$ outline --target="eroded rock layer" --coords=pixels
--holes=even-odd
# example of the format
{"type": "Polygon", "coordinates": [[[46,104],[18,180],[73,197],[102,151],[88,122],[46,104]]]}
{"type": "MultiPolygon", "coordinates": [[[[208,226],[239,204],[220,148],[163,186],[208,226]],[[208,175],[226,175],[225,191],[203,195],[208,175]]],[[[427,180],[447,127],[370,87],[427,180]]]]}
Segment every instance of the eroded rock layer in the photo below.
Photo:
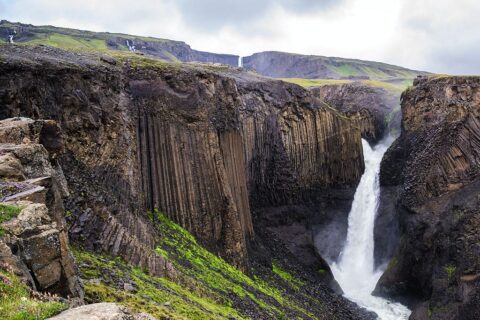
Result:
{"type": "Polygon", "coordinates": [[[399,220],[401,236],[400,247],[378,284],[376,293],[398,298],[403,297],[415,308],[411,319],[478,319],[480,312],[479,306],[480,292],[479,227],[480,157],[480,77],[437,77],[416,79],[413,89],[404,93],[402,104],[403,123],[401,136],[388,151],[382,163],[381,174],[381,184],[393,190],[397,197],[396,215],[399,220]]]}

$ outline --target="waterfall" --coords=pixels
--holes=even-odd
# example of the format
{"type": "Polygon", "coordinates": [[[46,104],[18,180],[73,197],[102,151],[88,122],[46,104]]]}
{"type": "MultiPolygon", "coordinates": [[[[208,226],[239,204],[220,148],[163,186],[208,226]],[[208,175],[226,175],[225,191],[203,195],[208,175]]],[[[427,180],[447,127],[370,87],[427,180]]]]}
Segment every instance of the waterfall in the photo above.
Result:
{"type": "Polygon", "coordinates": [[[374,269],[374,225],[378,204],[380,190],[379,181],[379,175],[381,159],[393,139],[389,137],[373,148],[362,138],[362,143],[365,162],[365,171],[356,190],[348,220],[348,229],[346,242],[337,262],[331,264],[332,273],[344,292],[344,296],[358,305],[376,313],[381,320],[406,320],[410,314],[410,310],[398,303],[394,303],[382,298],[372,296],[371,293],[384,270],[374,269]]]}
{"type": "Polygon", "coordinates": [[[129,51],[134,52],[136,51],[133,39],[132,42],[131,46],[129,40],[126,40],[126,44],[129,50],[129,51]]]}
{"type": "Polygon", "coordinates": [[[9,41],[12,45],[14,42],[13,40],[14,36],[15,35],[11,35],[7,36],[9,37],[9,41]]]}
{"type": "Polygon", "coordinates": [[[238,67],[243,67],[243,58],[240,56],[239,55],[238,62],[238,67]]]}

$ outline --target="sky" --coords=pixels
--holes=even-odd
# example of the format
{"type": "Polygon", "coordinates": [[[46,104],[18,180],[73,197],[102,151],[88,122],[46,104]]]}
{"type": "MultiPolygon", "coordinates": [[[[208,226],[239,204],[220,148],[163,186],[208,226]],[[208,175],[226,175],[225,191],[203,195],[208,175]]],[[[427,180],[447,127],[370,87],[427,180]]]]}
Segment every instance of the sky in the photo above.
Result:
{"type": "Polygon", "coordinates": [[[194,49],[220,53],[229,53],[245,56],[257,52],[269,50],[380,61],[415,69],[439,73],[480,75],[480,0],[239,0],[81,0],[0,0],[0,19],[37,25],[51,25],[97,31],[117,32],[185,41],[194,49]]]}

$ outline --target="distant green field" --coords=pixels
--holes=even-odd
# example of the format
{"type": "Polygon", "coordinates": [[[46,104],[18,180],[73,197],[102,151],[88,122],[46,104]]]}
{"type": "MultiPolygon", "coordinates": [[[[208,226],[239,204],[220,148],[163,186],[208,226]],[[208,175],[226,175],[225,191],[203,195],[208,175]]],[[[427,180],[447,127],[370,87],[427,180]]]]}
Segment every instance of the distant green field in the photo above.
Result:
{"type": "Polygon", "coordinates": [[[325,79],[313,79],[291,78],[280,78],[280,80],[282,80],[286,82],[294,83],[301,86],[306,87],[312,87],[325,85],[336,84],[342,84],[354,82],[351,80],[347,80],[325,79]]]}
{"type": "Polygon", "coordinates": [[[44,35],[43,38],[40,34],[37,38],[27,42],[33,44],[42,44],[60,48],[69,49],[85,49],[106,50],[107,46],[105,40],[101,39],[89,38],[81,38],[73,36],[55,33],[54,34],[44,35]]]}
{"type": "Polygon", "coordinates": [[[313,87],[328,85],[334,85],[350,83],[360,83],[371,87],[380,88],[390,91],[400,93],[413,83],[413,79],[398,79],[398,81],[391,81],[369,80],[346,80],[324,79],[313,79],[291,78],[281,78],[280,80],[287,82],[294,83],[301,86],[306,88],[313,87]]]}

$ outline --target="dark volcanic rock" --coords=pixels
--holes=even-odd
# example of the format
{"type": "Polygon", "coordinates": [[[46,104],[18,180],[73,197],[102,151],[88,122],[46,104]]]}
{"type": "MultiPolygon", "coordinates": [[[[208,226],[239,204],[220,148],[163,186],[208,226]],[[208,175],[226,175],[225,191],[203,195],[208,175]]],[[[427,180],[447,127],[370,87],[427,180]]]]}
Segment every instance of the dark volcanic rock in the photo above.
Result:
{"type": "Polygon", "coordinates": [[[400,117],[394,117],[395,109],[398,110],[400,94],[393,93],[381,88],[377,88],[358,83],[348,83],[350,84],[332,85],[326,85],[310,89],[314,95],[318,97],[334,108],[351,118],[355,125],[359,127],[362,133],[362,137],[372,143],[376,143],[386,135],[387,131],[393,128],[400,129],[400,117]],[[394,119],[392,123],[387,122],[391,116],[394,119]]]}
{"type": "Polygon", "coordinates": [[[129,60],[125,65],[104,63],[97,56],[71,53],[44,47],[29,51],[19,47],[3,46],[0,101],[6,106],[0,112],[1,117],[23,115],[57,119],[65,133],[67,154],[62,161],[74,192],[69,202],[74,218],[71,234],[76,240],[88,239],[88,246],[123,255],[129,260],[142,265],[148,264],[150,270],[163,270],[163,262],[154,262],[150,251],[154,244],[154,233],[144,212],[157,208],[194,233],[210,248],[241,267],[246,265],[246,242],[252,235],[250,206],[258,207],[279,206],[317,197],[329,188],[355,186],[363,170],[363,163],[359,132],[351,123],[325,108],[305,90],[300,87],[222,68],[208,70],[193,66],[177,67],[159,63],[160,68],[130,67],[129,60]],[[38,83],[45,83],[40,92],[38,83]]]}
{"type": "Polygon", "coordinates": [[[388,152],[382,162],[381,183],[397,189],[398,195],[396,214],[400,222],[401,241],[398,251],[377,286],[376,293],[399,299],[403,299],[415,308],[412,319],[478,319],[480,312],[480,258],[479,244],[480,172],[480,77],[437,77],[428,79],[423,77],[415,81],[415,86],[404,94],[402,104],[403,119],[401,136],[388,152]]]}

